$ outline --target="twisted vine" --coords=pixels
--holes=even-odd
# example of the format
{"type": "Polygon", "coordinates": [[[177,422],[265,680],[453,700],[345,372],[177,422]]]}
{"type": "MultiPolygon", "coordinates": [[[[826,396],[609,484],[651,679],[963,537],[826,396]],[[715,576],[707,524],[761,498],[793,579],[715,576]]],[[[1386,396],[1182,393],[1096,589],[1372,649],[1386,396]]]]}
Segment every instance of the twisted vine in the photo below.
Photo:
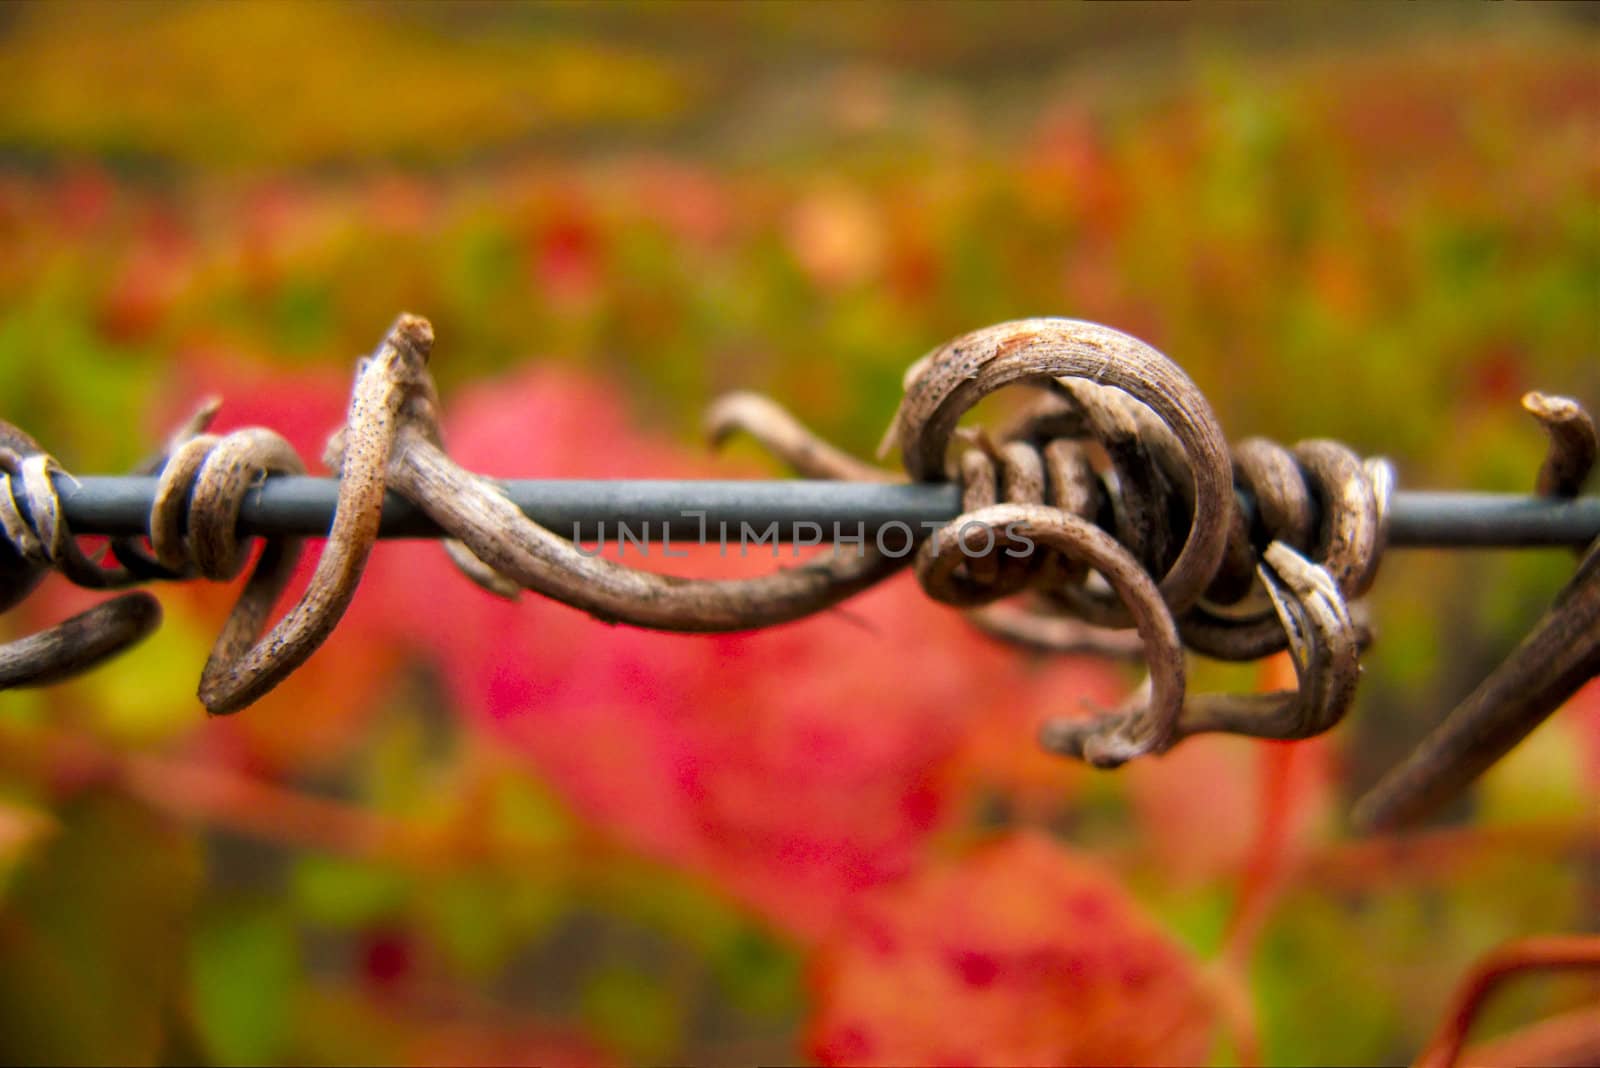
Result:
{"type": "MultiPolygon", "coordinates": [[[[1371,585],[1383,553],[1393,471],[1333,441],[1312,439],[1288,448],[1254,437],[1229,448],[1208,403],[1180,367],[1141,341],[1105,326],[1067,319],[1027,319],[978,330],[939,347],[912,366],[881,453],[898,449],[907,479],[960,483],[963,514],[921,537],[912,556],[873,546],[821,553],[803,565],[750,579],[692,580],[636,570],[588,553],[522,514],[495,483],[454,463],[444,446],[429,361],[434,335],[426,320],[403,314],[372,356],[359,362],[346,423],[330,441],[326,459],[341,481],[333,525],[306,594],[263,637],[262,630],[303,547],[294,538],[269,541],[201,671],[199,697],[212,714],[236,711],[258,699],[315,653],[349,605],[375,541],[386,490],[414,502],[446,532],[449,556],[470,579],[501,596],[531,589],[613,623],[680,632],[740,631],[793,621],[829,608],[910,564],[928,597],[965,610],[974,624],[995,638],[1039,649],[1144,659],[1149,678],[1124,707],[1094,717],[1047,721],[1040,740],[1056,752],[1110,768],[1208,731],[1297,740],[1330,730],[1353,702],[1367,633],[1354,603],[1371,585]],[[1254,660],[1288,649],[1298,688],[1268,695],[1190,694],[1186,690],[1185,650],[1227,660],[1254,660]],[[1017,416],[992,432],[959,424],[983,397],[1011,386],[1029,392],[1017,416]]],[[[152,579],[233,578],[248,556],[235,531],[244,495],[262,478],[304,468],[280,436],[258,427],[220,436],[205,432],[216,406],[208,403],[142,469],[161,477],[145,538],[112,539],[112,567],[86,556],[66,528],[53,482],[61,467],[20,430],[0,422],[0,610],[16,604],[52,568],[83,587],[112,588],[152,579]]],[[[146,593],[116,598],[40,634],[0,646],[0,687],[47,683],[93,666],[150,633],[160,609],[146,593]]],[[[714,444],[745,432],[807,477],[884,481],[901,477],[830,446],[769,399],[742,392],[716,402],[706,420],[714,444]]],[[[1574,494],[1595,463],[1595,426],[1575,401],[1532,393],[1524,402],[1549,434],[1550,450],[1536,482],[1541,494],[1574,494]]]]}

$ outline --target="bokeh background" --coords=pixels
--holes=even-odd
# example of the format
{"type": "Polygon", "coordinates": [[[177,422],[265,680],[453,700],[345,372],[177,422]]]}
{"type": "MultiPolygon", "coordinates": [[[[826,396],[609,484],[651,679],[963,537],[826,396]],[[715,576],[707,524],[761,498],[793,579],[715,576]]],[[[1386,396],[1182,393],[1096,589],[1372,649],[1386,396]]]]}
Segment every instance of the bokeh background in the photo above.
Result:
{"type": "MultiPolygon", "coordinates": [[[[1146,338],[1189,369],[1232,436],[1337,437],[1396,462],[1405,486],[1527,491],[1543,445],[1517,398],[1534,386],[1600,403],[1600,42],[1592,8],[1307,6],[281,5],[8,6],[0,10],[0,409],[77,472],[121,471],[145,455],[202,394],[224,396],[222,426],[273,425],[314,463],[341,414],[353,364],[402,309],[431,317],[452,450],[476,469],[507,476],[779,475],[752,447],[713,458],[698,437],[699,412],[723,389],[768,391],[837,443],[868,456],[897,401],[902,369],[935,343],[992,321],[1043,313],[1098,319],[1146,338]]],[[[434,545],[385,545],[337,636],[293,680],[244,715],[209,722],[192,694],[232,589],[165,587],[165,626],[136,652],[67,686],[0,694],[0,1054],[7,1060],[154,1062],[826,1063],[1400,1062],[1418,1053],[1468,962],[1506,938],[1600,927],[1595,811],[1600,775],[1600,693],[1593,684],[1426,831],[1401,843],[1361,841],[1347,831],[1348,805],[1517,640],[1573,566],[1564,552],[1391,554],[1373,600],[1380,631],[1353,717],[1328,737],[1288,746],[1209,737],[1115,774],[1086,772],[1033,751],[1040,717],[1115,699],[1135,676],[1093,660],[1039,658],[985,642],[903,578],[824,617],[760,635],[684,639],[609,628],[535,598],[506,607],[458,579],[434,545]]],[[[1595,985],[1530,979],[1495,1000],[1473,1034],[1484,1041],[1595,1003],[1595,985]]],[[[0,621],[0,636],[27,634],[99,598],[55,583],[0,621]]],[[[1194,667],[1196,687],[1277,686],[1282,663],[1194,667]]]]}

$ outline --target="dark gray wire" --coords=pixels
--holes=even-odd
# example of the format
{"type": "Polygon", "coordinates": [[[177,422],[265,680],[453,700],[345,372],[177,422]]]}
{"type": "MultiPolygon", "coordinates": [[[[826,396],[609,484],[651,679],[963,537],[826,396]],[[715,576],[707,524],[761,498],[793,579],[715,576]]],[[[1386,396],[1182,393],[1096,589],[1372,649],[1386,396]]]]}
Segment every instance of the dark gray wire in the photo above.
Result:
{"type": "MultiPolygon", "coordinates": [[[[875,539],[881,530],[890,546],[899,547],[899,523],[918,534],[961,514],[960,490],[953,484],[893,484],[827,481],[506,480],[500,483],[520,509],[543,526],[564,536],[592,539],[617,540],[621,523],[638,539],[692,542],[704,535],[714,544],[722,533],[737,544],[747,524],[750,537],[760,537],[775,523],[777,541],[833,540],[837,536],[875,539]]],[[[1390,509],[1390,545],[1449,548],[1584,545],[1600,536],[1600,496],[1561,500],[1504,493],[1395,492],[1390,509]]],[[[144,534],[157,479],[140,476],[70,478],[56,475],[56,485],[70,529],[80,534],[144,534]]],[[[245,499],[239,529],[245,534],[321,536],[327,532],[337,498],[337,480],[303,476],[273,476],[245,499]]],[[[418,508],[392,494],[385,501],[380,535],[387,538],[436,538],[440,532],[418,508]]],[[[1241,496],[1240,506],[1252,513],[1253,503],[1241,496]]]]}

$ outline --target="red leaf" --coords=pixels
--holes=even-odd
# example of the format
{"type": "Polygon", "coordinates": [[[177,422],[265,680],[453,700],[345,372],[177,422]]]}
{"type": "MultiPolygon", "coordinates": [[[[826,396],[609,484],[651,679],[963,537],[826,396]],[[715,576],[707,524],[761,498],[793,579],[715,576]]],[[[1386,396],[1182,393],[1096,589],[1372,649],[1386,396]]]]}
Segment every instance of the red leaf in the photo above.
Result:
{"type": "MultiPolygon", "coordinates": [[[[1016,714],[1027,669],[1012,652],[973,636],[957,614],[928,602],[907,575],[816,619],[760,633],[696,637],[614,628],[536,596],[508,605],[463,582],[435,546],[417,545],[390,550],[371,578],[409,592],[411,610],[392,612],[396,628],[435,652],[456,703],[528,757],[580,814],[642,851],[707,874],[726,890],[793,932],[814,936],[825,931],[847,897],[910,870],[925,839],[951,809],[955,759],[971,729],[1010,700],[1013,745],[1031,752],[1033,739],[1016,714]]],[[[685,459],[679,448],[632,432],[612,393],[590,382],[551,370],[536,370],[452,397],[448,443],[461,463],[490,473],[601,477],[705,475],[709,468],[685,459]]],[[[683,560],[663,560],[658,545],[646,559],[630,548],[625,562],[687,574],[749,574],[794,562],[787,547],[776,561],[763,548],[724,560],[714,546],[683,560]]]]}
{"type": "Polygon", "coordinates": [[[811,974],[816,1001],[808,1037],[812,1054],[825,1064],[1202,1064],[1208,1051],[1215,1016],[1194,960],[1146,917],[1106,870],[1038,835],[1025,834],[1001,840],[870,895],[816,956],[811,974]]]}
{"type": "Polygon", "coordinates": [[[1593,787],[1600,790],[1600,680],[1591,680],[1570,699],[1566,706],[1566,714],[1572,721],[1585,749],[1587,775],[1586,780],[1593,787]]]}
{"type": "Polygon", "coordinates": [[[545,299],[565,308],[584,308],[598,298],[604,281],[604,239],[600,226],[584,197],[573,192],[557,199],[529,236],[528,247],[531,271],[536,291],[545,299]]]}
{"type": "Polygon", "coordinates": [[[1115,670],[1105,662],[1083,657],[1037,656],[1001,650],[1008,659],[999,676],[1000,685],[975,687],[968,699],[981,709],[968,728],[955,769],[963,783],[1009,802],[1024,823],[1044,823],[1060,813],[1089,775],[1096,774],[1077,762],[1049,753],[1034,742],[1042,722],[1057,716],[1079,714],[1089,707],[1114,707],[1127,690],[1115,670]]]}

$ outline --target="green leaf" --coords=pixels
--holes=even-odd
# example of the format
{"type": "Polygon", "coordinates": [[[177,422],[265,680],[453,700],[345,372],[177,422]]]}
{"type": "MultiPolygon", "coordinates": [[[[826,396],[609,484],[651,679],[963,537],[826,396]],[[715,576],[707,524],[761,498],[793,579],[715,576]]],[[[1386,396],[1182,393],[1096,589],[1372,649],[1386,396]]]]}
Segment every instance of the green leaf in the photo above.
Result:
{"type": "Polygon", "coordinates": [[[724,943],[712,957],[710,963],[721,984],[725,996],[737,1007],[752,1014],[770,1017],[786,1015],[800,1000],[801,961],[799,953],[791,946],[778,940],[767,932],[753,926],[744,929],[724,943]]]}
{"type": "Polygon", "coordinates": [[[571,817],[547,787],[532,777],[520,772],[499,776],[493,795],[494,824],[510,838],[530,844],[553,846],[570,842],[574,834],[571,817]]]}
{"type": "Polygon", "coordinates": [[[658,1060],[677,1046],[681,1036],[681,1014],[670,993],[653,977],[629,969],[611,968],[595,973],[585,984],[581,1000],[583,1014],[594,1034],[602,1035],[633,1060],[658,1060]]]}
{"type": "Polygon", "coordinates": [[[190,944],[190,996],[198,1035],[210,1057],[221,1063],[265,1063],[282,1059],[294,985],[299,966],[299,950],[294,927],[281,909],[263,905],[236,905],[215,908],[203,919],[190,944]]]}
{"type": "Polygon", "coordinates": [[[467,874],[443,881],[421,898],[420,906],[431,922],[429,926],[455,965],[469,975],[484,976],[500,966],[516,948],[501,891],[495,880],[473,874],[467,874]]]}
{"type": "Polygon", "coordinates": [[[1585,804],[1592,804],[1592,786],[1587,779],[1582,742],[1570,724],[1559,716],[1537,728],[1483,775],[1477,786],[1481,824],[1513,824],[1563,818],[1583,811],[1585,804]]]}
{"type": "Polygon", "coordinates": [[[389,869],[332,857],[309,855],[298,860],[291,877],[292,895],[301,913],[312,922],[335,928],[347,929],[370,924],[399,910],[408,900],[410,889],[406,876],[389,869]]]}
{"type": "Polygon", "coordinates": [[[202,869],[193,840],[135,803],[107,795],[93,795],[74,803],[62,815],[62,829],[41,852],[20,867],[0,913],[0,1062],[152,1064],[159,1058],[165,1041],[164,1022],[179,990],[185,928],[202,869]]]}

